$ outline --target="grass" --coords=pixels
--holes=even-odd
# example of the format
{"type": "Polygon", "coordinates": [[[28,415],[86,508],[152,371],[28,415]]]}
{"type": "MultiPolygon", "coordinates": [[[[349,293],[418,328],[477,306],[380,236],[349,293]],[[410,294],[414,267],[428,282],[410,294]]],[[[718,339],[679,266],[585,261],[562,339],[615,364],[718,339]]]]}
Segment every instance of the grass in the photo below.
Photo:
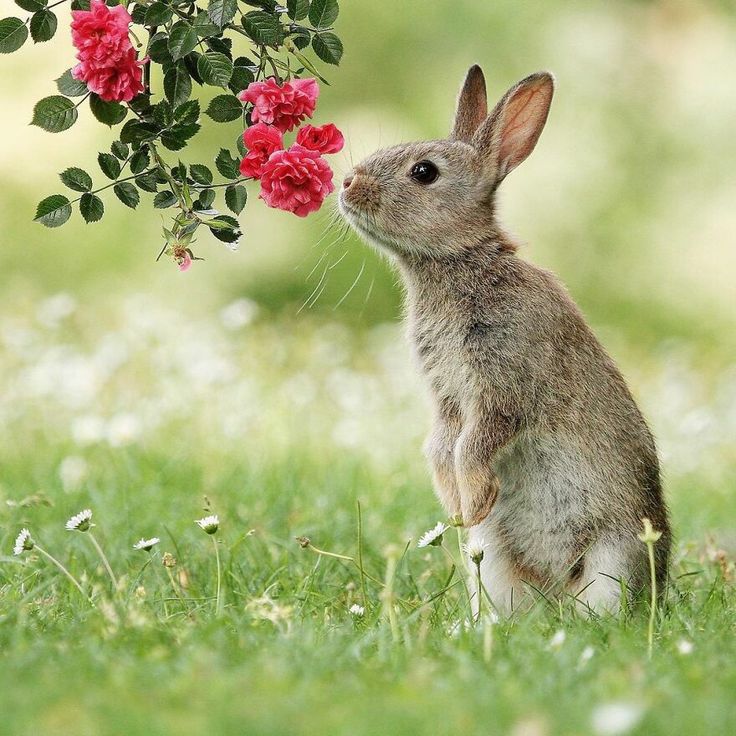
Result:
{"type": "MultiPolygon", "coordinates": [[[[311,317],[252,319],[252,305],[242,304],[213,318],[174,319],[170,309],[150,300],[114,298],[93,316],[64,299],[5,309],[0,379],[10,390],[1,398],[0,508],[0,733],[81,734],[318,733],[341,734],[454,734],[727,733],[734,718],[735,601],[728,520],[733,517],[733,454],[728,439],[730,372],[711,359],[707,370],[666,349],[642,362],[629,345],[622,359],[656,426],[668,425],[672,413],[700,415],[702,428],[693,435],[661,432],[673,516],[679,539],[670,590],[654,621],[651,660],[647,655],[649,606],[616,618],[585,618],[541,598],[529,614],[473,626],[459,572],[441,548],[416,549],[416,539],[439,518],[419,449],[427,418],[397,330],[386,325],[361,334],[311,317]],[[12,541],[23,526],[82,583],[84,596],[36,551],[11,557],[12,541]],[[87,506],[94,510],[95,534],[119,582],[116,591],[90,539],[64,529],[66,519],[87,506]],[[210,538],[193,521],[211,511],[221,518],[217,534],[210,538]],[[139,537],[161,537],[151,553],[131,549],[139,537]],[[217,605],[215,539],[222,566],[220,611],[217,605]],[[165,552],[177,559],[174,568],[161,564],[165,552]],[[354,602],[366,608],[363,617],[349,613],[354,602]]],[[[455,530],[448,531],[443,546],[459,561],[455,530]]]]}

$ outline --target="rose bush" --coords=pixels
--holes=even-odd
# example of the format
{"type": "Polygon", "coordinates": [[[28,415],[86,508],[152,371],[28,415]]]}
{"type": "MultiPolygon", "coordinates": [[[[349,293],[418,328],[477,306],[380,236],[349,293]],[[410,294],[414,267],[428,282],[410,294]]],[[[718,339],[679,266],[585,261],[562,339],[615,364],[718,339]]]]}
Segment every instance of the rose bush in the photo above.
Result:
{"type": "MultiPolygon", "coordinates": [[[[323,156],[341,150],[344,138],[334,125],[305,125],[296,131],[296,141],[287,147],[282,138],[315,114],[321,77],[309,51],[324,63],[338,65],[344,49],[333,28],[339,12],[338,0],[286,0],[283,5],[271,0],[112,0],[71,0],[72,16],[70,32],[77,59],[55,81],[59,93],[41,99],[34,108],[32,123],[56,134],[73,126],[85,101],[95,118],[116,131],[109,151],[99,152],[98,165],[107,182],[95,187],[91,174],[75,165],[59,174],[63,184],[78,195],[71,201],[65,194],[53,194],[38,203],[35,220],[51,228],[65,224],[76,205],[87,224],[102,219],[106,208],[100,194],[110,189],[122,203],[135,210],[143,196],[152,195],[154,208],[173,209],[171,226],[163,228],[165,242],[159,256],[166,254],[185,272],[197,259],[190,246],[198,229],[204,225],[215,237],[235,249],[242,232],[236,218],[247,204],[246,182],[260,179],[260,197],[269,205],[302,216],[317,210],[334,187],[332,170],[323,156]],[[241,122],[234,151],[225,143],[213,159],[219,182],[209,165],[184,162],[182,152],[201,128],[202,97],[209,100],[204,114],[217,123],[241,122]],[[218,194],[232,215],[217,210],[218,194]],[[176,152],[171,162],[166,152],[176,152]]],[[[52,8],[68,0],[14,0],[28,14],[25,20],[15,17],[0,19],[0,53],[15,52],[31,37],[35,43],[49,41],[57,32],[58,20],[52,8]]]]}

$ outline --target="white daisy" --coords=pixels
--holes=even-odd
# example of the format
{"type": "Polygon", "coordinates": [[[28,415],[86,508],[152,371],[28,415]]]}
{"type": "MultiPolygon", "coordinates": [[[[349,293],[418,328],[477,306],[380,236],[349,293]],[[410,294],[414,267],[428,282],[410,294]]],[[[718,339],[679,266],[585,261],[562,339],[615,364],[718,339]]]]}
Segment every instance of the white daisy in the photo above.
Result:
{"type": "Polygon", "coordinates": [[[417,547],[422,548],[429,546],[439,546],[442,542],[443,535],[448,528],[448,525],[442,522],[438,522],[435,527],[425,533],[419,540],[417,547]]]}
{"type": "Polygon", "coordinates": [[[611,702],[598,705],[593,711],[591,720],[592,730],[596,736],[621,736],[628,733],[635,728],[643,716],[644,712],[642,707],[636,703],[622,702],[611,702]]]}
{"type": "Polygon", "coordinates": [[[214,534],[218,530],[219,524],[219,519],[217,515],[210,515],[195,521],[195,523],[199,525],[206,533],[210,534],[214,534]]]}
{"type": "Polygon", "coordinates": [[[86,509],[71,517],[66,523],[65,528],[71,531],[77,530],[83,532],[88,530],[92,525],[91,523],[92,513],[91,509],[86,509]]]}
{"type": "Polygon", "coordinates": [[[142,550],[149,551],[156,545],[161,541],[158,537],[148,539],[142,538],[132,547],[136,550],[142,550]]]}
{"type": "Polygon", "coordinates": [[[13,552],[16,556],[20,555],[25,551],[33,550],[34,543],[29,530],[24,527],[18,535],[15,541],[13,552]]]}
{"type": "Polygon", "coordinates": [[[350,614],[356,617],[361,617],[364,615],[365,611],[364,607],[358,604],[352,604],[349,609],[350,614]]]}
{"type": "Polygon", "coordinates": [[[683,639],[677,642],[677,650],[681,655],[685,656],[691,654],[694,648],[693,642],[683,639]]]}
{"type": "Polygon", "coordinates": [[[484,557],[484,551],[487,546],[476,540],[465,545],[464,546],[464,550],[471,562],[476,565],[480,564],[484,557]]]}

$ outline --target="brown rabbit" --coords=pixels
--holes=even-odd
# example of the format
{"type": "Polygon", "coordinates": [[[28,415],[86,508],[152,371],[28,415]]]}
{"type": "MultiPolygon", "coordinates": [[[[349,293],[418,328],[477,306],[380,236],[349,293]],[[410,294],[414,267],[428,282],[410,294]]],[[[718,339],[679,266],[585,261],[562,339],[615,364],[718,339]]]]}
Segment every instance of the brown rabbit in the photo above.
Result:
{"type": "Polygon", "coordinates": [[[661,589],[667,575],[670,535],[654,440],[613,360],[608,356],[565,289],[553,275],[518,258],[515,243],[498,224],[493,197],[501,181],[532,152],[546,122],[555,84],[551,73],[532,74],[511,88],[488,115],[485,82],[480,67],[471,67],[460,92],[452,132],[447,140],[412,143],[381,150],[363,161],[345,178],[339,200],[342,212],[359,234],[393,257],[405,280],[409,336],[433,397],[434,424],[425,449],[432,466],[436,492],[449,515],[461,515],[472,543],[483,545],[482,579],[497,609],[511,612],[534,589],[553,595],[570,594],[590,610],[617,610],[622,596],[648,586],[646,547],[636,538],[646,516],[663,535],[656,547],[656,575],[661,589]]]}

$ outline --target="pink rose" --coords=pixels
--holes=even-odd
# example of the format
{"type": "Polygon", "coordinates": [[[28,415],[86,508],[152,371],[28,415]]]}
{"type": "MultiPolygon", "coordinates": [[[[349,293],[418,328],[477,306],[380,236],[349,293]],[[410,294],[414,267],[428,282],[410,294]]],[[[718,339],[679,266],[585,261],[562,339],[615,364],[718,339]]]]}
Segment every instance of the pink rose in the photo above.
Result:
{"type": "Polygon", "coordinates": [[[320,126],[313,126],[308,124],[302,127],[297,133],[296,142],[306,148],[324,154],[336,153],[343,149],[344,143],[344,139],[343,134],[338,130],[334,124],[327,124],[320,126]]]}
{"type": "Polygon", "coordinates": [[[109,9],[102,0],[92,0],[90,11],[72,11],[72,40],[78,50],[77,59],[81,62],[71,71],[74,78],[85,82],[90,90],[106,101],[129,101],[144,89],[142,81],[142,66],[146,61],[139,61],[129,38],[128,27],[132,19],[122,4],[109,9]]]}
{"type": "Polygon", "coordinates": [[[240,163],[240,172],[243,177],[260,178],[264,164],[274,152],[283,149],[283,136],[280,130],[274,126],[270,126],[263,123],[258,123],[246,129],[243,134],[243,142],[249,151],[240,163]]]}
{"type": "Polygon", "coordinates": [[[260,196],[269,206],[291,212],[301,217],[319,209],[327,195],[335,189],[332,181],[333,173],[326,161],[318,152],[307,149],[298,144],[294,144],[289,149],[273,152],[263,167],[261,175],[261,191],[260,196]]]}
{"type": "Polygon", "coordinates": [[[254,122],[262,122],[276,127],[283,132],[290,131],[313,114],[320,88],[314,78],[286,80],[281,87],[272,77],[264,81],[252,83],[238,95],[240,100],[253,106],[251,115],[254,122]]]}

